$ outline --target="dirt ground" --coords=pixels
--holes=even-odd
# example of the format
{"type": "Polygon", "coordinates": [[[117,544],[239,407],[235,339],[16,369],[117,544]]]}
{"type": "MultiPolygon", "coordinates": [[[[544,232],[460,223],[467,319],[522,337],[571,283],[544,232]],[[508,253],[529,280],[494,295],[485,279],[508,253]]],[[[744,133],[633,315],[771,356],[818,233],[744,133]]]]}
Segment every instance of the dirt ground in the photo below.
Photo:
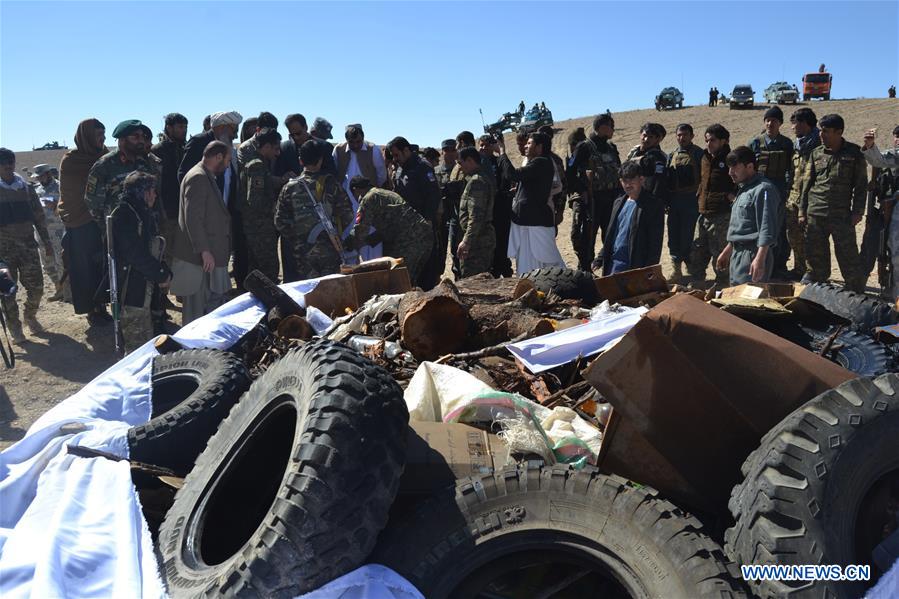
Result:
{"type": "MultiPolygon", "coordinates": [[[[111,325],[89,328],[84,317],[74,315],[69,303],[43,303],[38,317],[48,332],[30,338],[25,344],[16,348],[17,364],[14,370],[0,370],[0,450],[23,437],[29,426],[44,412],[75,392],[115,362],[111,325]]],[[[660,122],[669,132],[661,147],[667,151],[676,146],[674,132],[678,123],[687,122],[692,124],[697,133],[696,143],[700,144],[705,126],[718,122],[730,130],[732,147],[746,143],[763,128],[762,116],[767,106],[757,106],[750,110],[729,110],[728,106],[710,107],[701,106],[661,112],[650,109],[615,113],[616,129],[614,140],[623,156],[638,142],[640,125],[647,121],[660,122]]],[[[811,105],[818,116],[833,112],[841,114],[847,123],[845,138],[860,144],[864,130],[878,126],[878,141],[882,150],[889,146],[899,100],[881,99],[818,101],[811,105]]],[[[593,115],[556,123],[558,131],[554,140],[554,150],[563,157],[567,154],[566,139],[569,132],[580,125],[591,130],[593,115]]],[[[40,163],[58,164],[64,151],[18,152],[17,165],[19,172],[40,163]]],[[[566,212],[557,240],[562,254],[569,265],[576,265],[576,258],[569,241],[570,212],[566,212]]],[[[666,277],[670,272],[668,251],[664,245],[662,262],[666,277]]],[[[513,138],[507,137],[507,147],[514,156],[517,152],[513,138]]],[[[833,258],[832,279],[843,282],[833,258]]],[[[52,293],[52,283],[45,279],[45,297],[52,293]]],[[[455,132],[443,131],[434,139],[454,136],[455,132]]],[[[173,312],[173,325],[180,323],[180,314],[173,312]]],[[[787,119],[793,106],[782,106],[787,119]]],[[[876,288],[876,277],[871,277],[869,287],[876,288]]],[[[863,227],[857,227],[857,237],[860,243],[863,227]]],[[[791,136],[788,124],[784,128],[784,134],[791,136]]]]}

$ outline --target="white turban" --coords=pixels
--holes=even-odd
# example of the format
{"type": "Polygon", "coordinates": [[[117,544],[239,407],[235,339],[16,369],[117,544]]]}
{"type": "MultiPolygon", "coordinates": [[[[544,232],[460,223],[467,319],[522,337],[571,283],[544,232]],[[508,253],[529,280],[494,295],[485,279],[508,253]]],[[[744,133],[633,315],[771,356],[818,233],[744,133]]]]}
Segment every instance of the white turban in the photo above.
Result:
{"type": "Polygon", "coordinates": [[[241,114],[235,111],[231,111],[229,112],[219,112],[215,113],[210,116],[210,126],[214,127],[222,125],[234,125],[236,126],[240,124],[243,118],[241,114]]]}

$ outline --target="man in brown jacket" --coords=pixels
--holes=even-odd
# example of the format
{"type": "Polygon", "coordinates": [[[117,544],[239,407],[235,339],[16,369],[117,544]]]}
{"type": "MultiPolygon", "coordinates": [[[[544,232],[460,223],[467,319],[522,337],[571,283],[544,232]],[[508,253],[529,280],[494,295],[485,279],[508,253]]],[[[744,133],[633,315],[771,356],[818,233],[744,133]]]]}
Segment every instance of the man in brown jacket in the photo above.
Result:
{"type": "Polygon", "coordinates": [[[706,148],[702,158],[700,183],[697,193],[700,216],[696,238],[693,243],[688,271],[691,277],[699,281],[704,281],[708,264],[711,259],[719,290],[729,285],[729,269],[718,270],[715,260],[727,245],[727,235],[730,221],[731,205],[735,198],[735,185],[728,172],[726,157],[730,153],[729,140],[730,134],[721,124],[714,124],[707,128],[705,134],[706,148]]]}
{"type": "Polygon", "coordinates": [[[170,291],[175,295],[184,296],[182,324],[186,324],[210,312],[225,302],[225,295],[231,286],[228,274],[228,265],[231,248],[230,217],[228,207],[216,180],[231,164],[231,147],[222,141],[212,141],[205,148],[202,161],[187,172],[180,186],[179,217],[179,234],[176,238],[173,250],[173,278],[170,291]]]}

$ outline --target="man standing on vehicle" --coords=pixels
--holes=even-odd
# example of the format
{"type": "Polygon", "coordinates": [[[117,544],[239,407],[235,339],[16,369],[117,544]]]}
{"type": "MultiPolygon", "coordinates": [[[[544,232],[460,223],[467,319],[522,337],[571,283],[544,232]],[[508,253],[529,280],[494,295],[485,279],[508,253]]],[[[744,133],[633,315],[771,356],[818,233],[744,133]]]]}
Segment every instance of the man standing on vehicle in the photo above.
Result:
{"type": "Polygon", "coordinates": [[[786,265],[790,254],[790,248],[786,234],[786,200],[789,188],[794,147],[790,139],[780,133],[783,120],[783,113],[779,107],[775,106],[765,111],[764,118],[765,130],[747,145],[756,155],[758,174],[763,175],[774,184],[778,191],[778,197],[784,204],[778,208],[778,225],[779,237],[774,248],[774,277],[780,279],[788,278],[786,265]]]}
{"type": "Polygon", "coordinates": [[[738,185],[738,194],[733,204],[727,237],[728,243],[716,259],[717,270],[722,271],[729,268],[730,285],[737,285],[750,282],[763,283],[770,280],[774,264],[774,255],[771,250],[778,236],[780,207],[779,192],[773,184],[756,171],[756,151],[741,145],[728,154],[726,160],[732,180],[738,185]]]}
{"type": "Polygon", "coordinates": [[[672,194],[669,207],[667,224],[668,236],[668,246],[673,268],[673,278],[678,279],[683,278],[683,265],[689,261],[696,224],[699,215],[697,193],[701,176],[703,149],[693,143],[694,133],[692,126],[687,123],[681,123],[676,130],[678,148],[668,156],[668,176],[672,194]]]}
{"type": "Polygon", "coordinates": [[[821,146],[813,150],[806,164],[800,194],[799,223],[806,226],[806,249],[809,271],[802,280],[806,282],[826,282],[830,275],[830,236],[834,238],[834,249],[847,289],[863,293],[866,282],[861,266],[856,240],[855,227],[864,217],[867,181],[867,164],[859,146],[843,139],[844,121],[839,114],[829,114],[820,119],[821,146]]]}
{"type": "Polygon", "coordinates": [[[708,127],[705,132],[706,148],[702,159],[700,183],[697,195],[698,199],[699,216],[697,235],[692,247],[689,268],[690,277],[699,281],[704,281],[708,264],[711,259],[715,277],[715,281],[719,289],[727,286],[729,279],[728,271],[717,268],[716,257],[720,255],[727,243],[726,237],[728,232],[731,210],[731,205],[735,198],[735,185],[728,172],[726,157],[730,153],[729,140],[729,131],[720,124],[715,124],[708,127]]]}

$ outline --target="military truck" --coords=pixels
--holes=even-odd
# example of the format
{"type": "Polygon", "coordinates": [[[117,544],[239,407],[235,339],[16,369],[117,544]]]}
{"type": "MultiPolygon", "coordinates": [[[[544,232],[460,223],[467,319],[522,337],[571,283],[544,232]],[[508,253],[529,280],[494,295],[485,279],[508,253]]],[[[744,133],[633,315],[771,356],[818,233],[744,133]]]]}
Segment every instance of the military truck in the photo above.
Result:
{"type": "Polygon", "coordinates": [[[750,84],[739,84],[734,87],[729,104],[729,109],[734,109],[740,107],[753,107],[754,103],[754,92],[750,84]]]}
{"type": "Polygon", "coordinates": [[[58,141],[52,141],[54,142],[49,142],[39,147],[33,147],[33,151],[55,150],[60,149],[68,149],[68,147],[64,145],[60,145],[58,141]]]}
{"type": "Polygon", "coordinates": [[[776,104],[781,104],[788,103],[795,104],[798,102],[799,92],[795,85],[791,85],[784,81],[780,81],[770,84],[764,91],[764,98],[767,103],[776,104]]]}
{"type": "Polygon", "coordinates": [[[495,122],[488,125],[484,125],[484,129],[485,133],[496,136],[500,135],[507,130],[516,131],[521,122],[522,114],[518,112],[506,112],[495,122]]]}
{"type": "Polygon", "coordinates": [[[675,87],[665,87],[655,98],[655,107],[658,112],[664,109],[682,108],[684,97],[681,91],[675,87]]]}
{"type": "Polygon", "coordinates": [[[803,83],[803,100],[818,99],[829,100],[831,95],[832,75],[825,70],[825,65],[821,64],[818,72],[805,74],[802,79],[803,83]]]}

